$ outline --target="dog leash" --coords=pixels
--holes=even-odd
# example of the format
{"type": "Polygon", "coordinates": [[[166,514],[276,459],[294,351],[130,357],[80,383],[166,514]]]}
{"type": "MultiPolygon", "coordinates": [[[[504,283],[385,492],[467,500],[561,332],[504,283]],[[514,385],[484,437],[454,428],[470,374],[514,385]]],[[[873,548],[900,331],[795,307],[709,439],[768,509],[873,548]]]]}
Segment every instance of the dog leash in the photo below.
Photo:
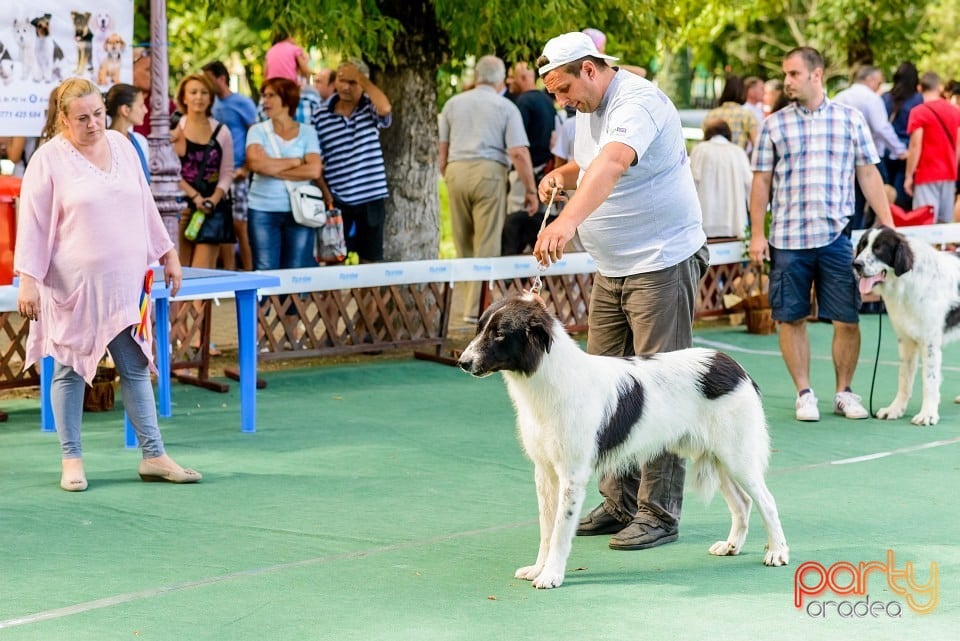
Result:
{"type": "MultiPolygon", "coordinates": [[[[545,229],[548,220],[551,213],[555,198],[559,190],[559,186],[555,182],[542,220],[538,235],[545,229]]],[[[541,275],[548,268],[538,261],[538,269],[531,286],[530,291],[534,295],[539,296],[542,289],[542,282],[541,275]]]]}
{"type": "Polygon", "coordinates": [[[877,346],[873,368],[868,404],[869,406],[869,413],[871,417],[876,416],[873,407],[873,398],[876,379],[879,362],[882,339],[882,329],[883,323],[882,318],[885,312],[885,305],[882,300],[878,302],[880,306],[877,314],[878,318],[878,331],[877,346]]]}

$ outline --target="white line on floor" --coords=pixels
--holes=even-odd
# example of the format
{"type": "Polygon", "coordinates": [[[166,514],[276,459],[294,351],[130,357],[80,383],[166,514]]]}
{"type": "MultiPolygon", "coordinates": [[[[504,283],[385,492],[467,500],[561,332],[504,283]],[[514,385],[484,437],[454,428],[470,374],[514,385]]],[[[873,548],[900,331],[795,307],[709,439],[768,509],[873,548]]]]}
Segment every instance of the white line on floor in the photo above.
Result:
{"type": "Polygon", "coordinates": [[[527,521],[468,531],[452,533],[447,535],[377,547],[358,551],[325,556],[261,568],[256,568],[139,591],[121,594],[5,620],[0,620],[0,630],[74,615],[134,601],[158,597],[165,594],[267,574],[273,574],[291,569],[296,569],[320,564],[353,559],[446,542],[463,538],[537,525],[537,518],[527,521]]]}
{"type": "Polygon", "coordinates": [[[768,472],[768,476],[777,476],[802,471],[838,465],[845,465],[870,461],[888,457],[893,455],[909,453],[953,444],[960,443],[960,436],[953,438],[935,441],[894,449],[889,451],[848,458],[774,470],[768,472]]]}
{"type": "MultiPolygon", "coordinates": [[[[715,341],[696,336],[694,336],[693,343],[700,346],[708,347],[730,353],[740,353],[765,356],[770,356],[782,358],[780,350],[765,350],[748,348],[720,341],[715,341]]],[[[829,361],[833,359],[830,355],[810,355],[811,360],[822,360],[829,361]]],[[[941,369],[945,371],[960,372],[960,367],[942,364],[941,369]]],[[[880,365],[887,366],[898,367],[900,361],[880,361],[880,365]]],[[[874,358],[860,358],[858,364],[868,364],[872,365],[874,362],[874,358]]]]}

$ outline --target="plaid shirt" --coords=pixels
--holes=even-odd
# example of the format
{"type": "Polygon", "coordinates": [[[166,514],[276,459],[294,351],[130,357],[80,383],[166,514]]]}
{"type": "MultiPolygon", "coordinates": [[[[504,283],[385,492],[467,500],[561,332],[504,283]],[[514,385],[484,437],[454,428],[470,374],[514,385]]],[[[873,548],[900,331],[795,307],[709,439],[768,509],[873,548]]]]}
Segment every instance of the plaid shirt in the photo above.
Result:
{"type": "Polygon", "coordinates": [[[828,245],[842,232],[853,212],[855,167],[880,162],[871,134],[861,113],[855,109],[824,98],[823,102],[814,112],[793,103],[765,119],[753,162],[754,171],[773,172],[772,220],[769,241],[772,246],[782,249],[809,249],[828,245]]]}
{"type": "Polygon", "coordinates": [[[749,151],[752,146],[752,141],[759,123],[752,111],[737,102],[727,102],[707,112],[703,122],[716,119],[724,120],[730,127],[732,136],[730,141],[749,151]]]}

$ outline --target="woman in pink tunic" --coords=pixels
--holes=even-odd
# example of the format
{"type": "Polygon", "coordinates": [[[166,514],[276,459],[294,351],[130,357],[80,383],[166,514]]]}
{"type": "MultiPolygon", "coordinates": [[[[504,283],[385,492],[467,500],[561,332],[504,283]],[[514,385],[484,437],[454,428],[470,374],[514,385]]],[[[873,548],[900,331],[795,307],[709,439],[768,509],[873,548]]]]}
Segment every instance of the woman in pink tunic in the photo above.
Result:
{"type": "Polygon", "coordinates": [[[31,320],[25,368],[49,354],[56,362],[51,391],[54,417],[62,449],[61,488],[73,492],[87,489],[80,439],[84,387],[93,379],[99,361],[108,347],[120,376],[125,408],[136,430],[142,451],[138,472],[144,481],[197,482],[202,475],[178,465],[166,454],[159,431],[150,372],[153,367],[149,332],[141,341],[133,333],[140,320],[139,301],[147,268],[158,261],[163,265],[164,279],[174,295],[180,287],[182,273],[177,253],[162,222],[134,149],[121,134],[106,129],[105,107],[97,86],[85,79],[72,78],[62,83],[49,109],[56,109],[59,134],[36,150],[22,184],[14,267],[20,278],[18,305],[20,313],[31,320]]]}

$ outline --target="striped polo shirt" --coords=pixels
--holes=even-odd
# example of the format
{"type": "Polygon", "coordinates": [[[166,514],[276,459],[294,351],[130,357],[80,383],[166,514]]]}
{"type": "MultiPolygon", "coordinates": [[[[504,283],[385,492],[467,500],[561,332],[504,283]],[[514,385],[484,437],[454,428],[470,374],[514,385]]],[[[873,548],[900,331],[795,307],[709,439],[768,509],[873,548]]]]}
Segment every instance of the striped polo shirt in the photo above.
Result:
{"type": "Polygon", "coordinates": [[[824,98],[823,103],[815,110],[811,111],[794,103],[772,114],[764,121],[753,161],[754,172],[773,172],[772,218],[769,241],[772,246],[781,249],[808,249],[826,246],[835,240],[844,229],[854,210],[854,184],[856,167],[880,162],[871,134],[861,113],[856,109],[824,98]]]}
{"type": "Polygon", "coordinates": [[[335,94],[313,114],[313,124],[318,133],[324,168],[323,175],[330,189],[337,200],[349,205],[357,205],[386,198],[388,193],[383,155],[379,137],[379,129],[389,127],[392,120],[391,113],[380,117],[368,95],[363,95],[353,113],[346,117],[337,114],[334,109],[340,98],[335,94]]]}

